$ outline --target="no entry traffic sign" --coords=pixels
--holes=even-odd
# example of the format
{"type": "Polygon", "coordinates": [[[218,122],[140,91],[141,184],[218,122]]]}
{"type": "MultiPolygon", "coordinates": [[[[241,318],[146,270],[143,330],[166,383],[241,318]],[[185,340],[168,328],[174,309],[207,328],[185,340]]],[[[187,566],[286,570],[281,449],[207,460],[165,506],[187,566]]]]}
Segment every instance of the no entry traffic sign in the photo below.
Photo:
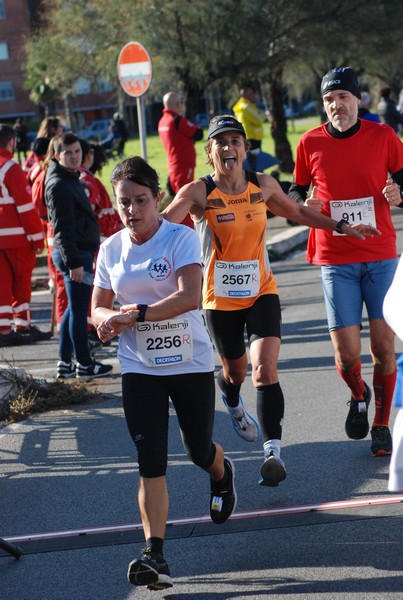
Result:
{"type": "Polygon", "coordinates": [[[151,59],[146,49],[139,42],[128,42],[122,49],[119,55],[117,68],[119,81],[122,87],[127,94],[134,97],[140,97],[148,90],[152,77],[152,66],[151,59]]]}

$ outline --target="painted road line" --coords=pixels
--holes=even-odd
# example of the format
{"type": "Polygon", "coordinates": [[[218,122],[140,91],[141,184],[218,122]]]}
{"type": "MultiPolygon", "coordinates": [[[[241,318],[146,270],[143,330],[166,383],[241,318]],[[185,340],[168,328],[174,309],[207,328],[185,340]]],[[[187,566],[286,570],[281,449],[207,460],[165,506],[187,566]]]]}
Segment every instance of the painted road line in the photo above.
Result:
{"type": "MultiPolygon", "coordinates": [[[[376,496],[367,498],[352,500],[345,500],[304,505],[298,505],[291,507],[281,507],[269,509],[262,509],[254,511],[245,511],[234,513],[231,518],[231,520],[249,519],[276,516],[282,516],[312,512],[340,510],[343,509],[396,504],[403,502],[403,495],[391,495],[389,496],[376,496]]],[[[101,534],[116,532],[134,531],[143,529],[141,523],[126,524],[78,529],[63,530],[45,533],[28,534],[6,537],[2,538],[8,542],[12,543],[54,539],[78,536],[101,534]]],[[[167,521],[167,526],[180,526],[190,524],[211,523],[211,516],[201,516],[199,517],[180,518],[167,521]]]]}

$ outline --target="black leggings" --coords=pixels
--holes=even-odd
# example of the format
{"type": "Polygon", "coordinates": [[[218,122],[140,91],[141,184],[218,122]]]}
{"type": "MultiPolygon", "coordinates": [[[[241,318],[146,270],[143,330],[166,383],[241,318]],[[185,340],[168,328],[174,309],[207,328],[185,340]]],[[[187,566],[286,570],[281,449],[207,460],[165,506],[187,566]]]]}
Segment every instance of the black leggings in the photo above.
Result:
{"type": "Polygon", "coordinates": [[[188,456],[194,464],[204,469],[210,467],[214,462],[216,451],[212,438],[214,421],[215,397],[214,372],[162,376],[131,373],[122,375],[122,388],[123,406],[129,431],[137,450],[140,475],[147,478],[165,476],[167,467],[168,441],[169,398],[171,398],[178,420],[184,446],[188,456]]]}

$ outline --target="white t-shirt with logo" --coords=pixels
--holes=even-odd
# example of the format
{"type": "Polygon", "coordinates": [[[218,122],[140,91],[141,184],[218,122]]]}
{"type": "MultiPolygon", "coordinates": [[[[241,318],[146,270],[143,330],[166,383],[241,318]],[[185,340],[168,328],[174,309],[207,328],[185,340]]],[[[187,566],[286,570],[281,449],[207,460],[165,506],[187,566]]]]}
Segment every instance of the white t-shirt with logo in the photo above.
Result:
{"type": "MultiPolygon", "coordinates": [[[[176,272],[179,268],[191,264],[200,264],[201,251],[197,234],[187,226],[175,224],[164,220],[153,237],[140,246],[131,242],[128,229],[123,229],[110,237],[101,244],[98,256],[94,285],[101,288],[113,290],[120,305],[131,304],[152,304],[165,298],[177,290],[176,272]]],[[[214,371],[213,349],[199,310],[193,310],[174,318],[159,322],[146,321],[123,331],[119,339],[118,355],[122,373],[134,372],[155,375],[169,375],[196,372],[214,371]]]]}

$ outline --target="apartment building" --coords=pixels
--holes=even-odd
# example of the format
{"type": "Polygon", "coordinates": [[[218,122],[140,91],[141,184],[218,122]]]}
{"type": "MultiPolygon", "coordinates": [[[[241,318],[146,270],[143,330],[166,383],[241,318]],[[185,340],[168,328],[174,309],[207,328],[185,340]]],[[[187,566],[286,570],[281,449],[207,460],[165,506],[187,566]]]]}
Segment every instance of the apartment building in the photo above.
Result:
{"type": "MultiPolygon", "coordinates": [[[[12,122],[18,117],[23,117],[28,121],[37,121],[43,117],[40,108],[29,99],[29,92],[24,87],[24,80],[25,76],[23,68],[24,63],[23,40],[34,31],[42,0],[0,0],[0,120],[12,122]]],[[[71,101],[71,108],[75,117],[75,124],[80,127],[96,119],[109,118],[117,108],[117,89],[112,86],[99,81],[96,92],[93,86],[87,79],[81,78],[77,82],[71,101]]],[[[57,101],[54,112],[63,116],[65,109],[63,102],[57,101]]]]}
{"type": "Polygon", "coordinates": [[[41,1],[32,0],[0,0],[0,119],[5,120],[14,119],[18,116],[29,117],[35,117],[38,113],[38,108],[29,98],[29,93],[24,87],[24,77],[23,68],[24,57],[22,51],[22,41],[24,37],[30,34],[35,24],[35,13],[41,1]]]}

